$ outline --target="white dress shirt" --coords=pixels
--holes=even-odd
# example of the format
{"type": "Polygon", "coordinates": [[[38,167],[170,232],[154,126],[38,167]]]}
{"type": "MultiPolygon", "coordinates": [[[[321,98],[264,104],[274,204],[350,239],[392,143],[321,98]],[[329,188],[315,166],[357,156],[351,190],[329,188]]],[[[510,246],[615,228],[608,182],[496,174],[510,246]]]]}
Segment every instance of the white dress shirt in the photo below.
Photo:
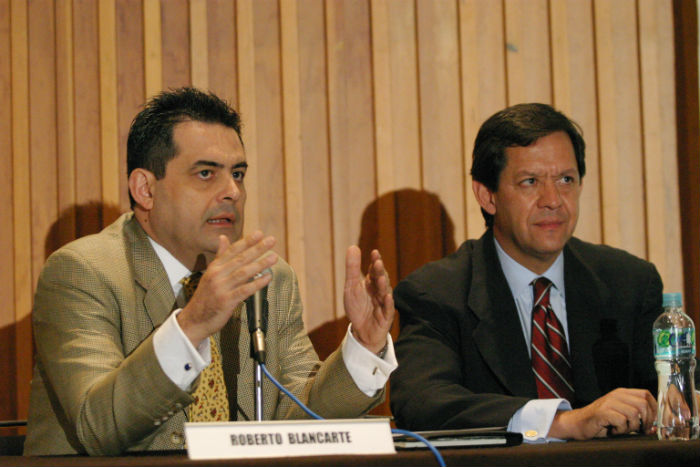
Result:
{"type": "MultiPolygon", "coordinates": [[[[550,290],[550,303],[553,311],[561,323],[565,333],[567,344],[569,340],[566,311],[564,279],[564,257],[562,252],[544,274],[537,274],[524,267],[508,255],[494,238],[498,258],[515,302],[529,355],[531,351],[530,345],[531,339],[532,311],[534,298],[532,282],[539,277],[545,277],[551,281],[553,285],[550,290]]],[[[508,430],[522,433],[525,441],[534,443],[559,440],[555,438],[547,438],[548,433],[557,410],[570,410],[571,406],[568,400],[562,399],[536,399],[528,402],[513,415],[508,425],[508,430]]]]}
{"type": "MultiPolygon", "coordinates": [[[[166,375],[183,390],[189,390],[193,382],[201,372],[211,361],[210,340],[205,338],[196,349],[181,329],[176,318],[182,308],[177,308],[156,331],[153,339],[156,356],[166,375]]],[[[391,373],[398,365],[395,355],[391,335],[387,334],[387,351],[382,358],[365,348],[351,335],[350,325],[341,345],[343,360],[351,376],[359,389],[369,397],[374,396],[386,383],[391,373]]],[[[167,250],[149,237],[150,242],[163,265],[180,307],[184,306],[181,293],[182,285],[180,281],[192,273],[167,250]]]]}

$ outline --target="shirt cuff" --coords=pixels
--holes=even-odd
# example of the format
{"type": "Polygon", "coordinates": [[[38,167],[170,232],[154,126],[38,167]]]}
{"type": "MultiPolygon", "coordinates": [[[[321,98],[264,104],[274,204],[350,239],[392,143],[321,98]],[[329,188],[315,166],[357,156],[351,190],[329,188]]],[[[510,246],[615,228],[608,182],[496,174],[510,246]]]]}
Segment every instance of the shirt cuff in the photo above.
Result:
{"type": "Polygon", "coordinates": [[[341,345],[343,360],[353,380],[357,386],[363,393],[369,397],[373,397],[376,393],[384,387],[391,373],[397,368],[398,364],[394,351],[393,341],[390,334],[387,334],[387,348],[383,358],[381,358],[363,346],[352,336],[350,324],[345,337],[341,345]]]}
{"type": "Polygon", "coordinates": [[[211,361],[210,339],[204,339],[196,349],[180,327],[176,317],[182,309],[178,309],[171,314],[155,332],[153,339],[154,350],[159,363],[165,374],[183,391],[188,391],[194,381],[201,372],[211,361]]]}
{"type": "Polygon", "coordinates": [[[565,441],[558,438],[547,437],[554,417],[557,411],[562,410],[571,410],[571,405],[566,399],[536,399],[528,402],[515,413],[508,424],[508,431],[523,433],[523,441],[529,443],[543,443],[555,441],[565,441]]]}

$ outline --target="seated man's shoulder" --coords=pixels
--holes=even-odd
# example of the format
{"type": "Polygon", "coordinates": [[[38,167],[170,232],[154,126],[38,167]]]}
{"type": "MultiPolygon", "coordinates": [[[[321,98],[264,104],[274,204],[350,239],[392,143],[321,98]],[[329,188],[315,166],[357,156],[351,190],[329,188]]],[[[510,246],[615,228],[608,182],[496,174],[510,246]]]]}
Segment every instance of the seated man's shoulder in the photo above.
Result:
{"type": "Polygon", "coordinates": [[[571,253],[575,256],[582,262],[590,267],[595,271],[619,274],[623,272],[626,274],[645,273],[655,270],[655,266],[651,263],[625,250],[607,245],[589,243],[580,239],[573,237],[568,244],[571,253]]]}
{"type": "MultiPolygon", "coordinates": [[[[46,263],[46,267],[50,267],[67,262],[73,262],[94,263],[98,265],[114,267],[122,259],[126,260],[127,244],[131,242],[129,236],[138,235],[135,230],[140,228],[130,212],[122,215],[114,222],[99,232],[78,238],[61,247],[50,255],[46,263]]],[[[146,239],[145,233],[142,233],[144,241],[146,239]]]]}

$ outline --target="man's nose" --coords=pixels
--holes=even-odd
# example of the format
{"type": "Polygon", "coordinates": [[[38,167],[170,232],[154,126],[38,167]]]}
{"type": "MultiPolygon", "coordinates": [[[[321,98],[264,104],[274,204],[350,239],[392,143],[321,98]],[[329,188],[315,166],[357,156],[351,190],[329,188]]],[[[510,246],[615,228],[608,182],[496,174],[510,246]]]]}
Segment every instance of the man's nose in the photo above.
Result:
{"type": "Polygon", "coordinates": [[[220,199],[223,200],[237,201],[241,195],[241,189],[236,180],[231,176],[226,178],[221,189],[220,195],[220,199]]]}
{"type": "Polygon", "coordinates": [[[547,180],[541,184],[539,200],[539,206],[545,208],[555,209],[561,206],[562,200],[559,188],[555,181],[551,180],[547,180]]]}

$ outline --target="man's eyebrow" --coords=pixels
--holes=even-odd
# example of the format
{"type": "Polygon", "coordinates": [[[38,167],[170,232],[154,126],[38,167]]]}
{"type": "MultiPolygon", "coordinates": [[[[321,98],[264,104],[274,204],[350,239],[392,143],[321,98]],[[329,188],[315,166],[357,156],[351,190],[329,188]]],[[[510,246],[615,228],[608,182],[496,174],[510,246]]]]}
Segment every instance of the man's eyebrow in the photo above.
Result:
{"type": "MultiPolygon", "coordinates": [[[[197,160],[193,165],[193,167],[204,166],[218,168],[224,168],[224,165],[218,162],[207,160],[197,160]]],[[[249,164],[245,161],[237,163],[232,168],[247,168],[249,164]]]]}

